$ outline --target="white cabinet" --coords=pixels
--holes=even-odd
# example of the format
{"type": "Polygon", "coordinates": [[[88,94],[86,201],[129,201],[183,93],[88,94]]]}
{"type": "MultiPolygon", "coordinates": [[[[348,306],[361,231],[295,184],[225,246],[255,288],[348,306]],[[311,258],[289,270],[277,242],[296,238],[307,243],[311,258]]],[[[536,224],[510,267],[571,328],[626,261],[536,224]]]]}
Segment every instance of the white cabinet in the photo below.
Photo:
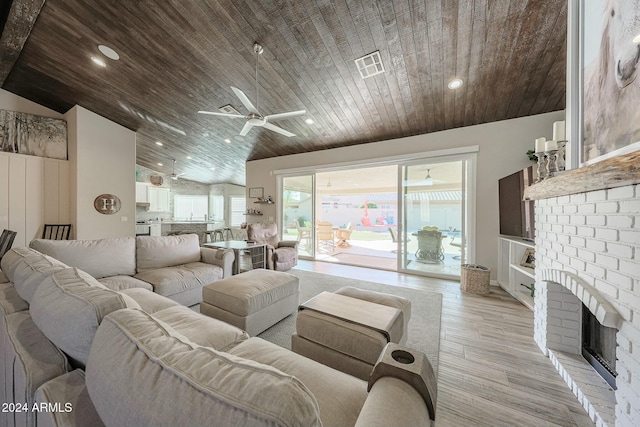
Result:
{"type": "Polygon", "coordinates": [[[534,247],[533,243],[521,239],[500,237],[499,242],[499,253],[497,279],[500,286],[515,298],[531,309],[533,310],[534,299],[531,295],[530,287],[535,283],[535,278],[534,269],[521,264],[527,253],[533,251],[534,247]]]}
{"type": "Polygon", "coordinates": [[[162,228],[162,224],[155,224],[155,223],[149,225],[150,235],[153,236],[161,236],[162,234],[161,232],[162,228]]]}
{"type": "Polygon", "coordinates": [[[145,204],[149,203],[149,184],[142,182],[136,182],[136,203],[140,203],[145,204]]]}
{"type": "Polygon", "coordinates": [[[149,187],[149,212],[169,212],[169,196],[170,190],[166,188],[149,187]]]}

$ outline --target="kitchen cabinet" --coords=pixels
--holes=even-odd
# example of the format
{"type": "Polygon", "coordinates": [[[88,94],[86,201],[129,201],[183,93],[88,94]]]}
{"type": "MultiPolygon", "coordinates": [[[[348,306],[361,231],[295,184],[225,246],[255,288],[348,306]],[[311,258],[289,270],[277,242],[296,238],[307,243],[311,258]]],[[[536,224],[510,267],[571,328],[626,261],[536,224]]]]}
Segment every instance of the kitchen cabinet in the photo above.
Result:
{"type": "Polygon", "coordinates": [[[166,188],[149,187],[149,207],[148,212],[169,212],[169,198],[170,190],[166,188]]]}
{"type": "Polygon", "coordinates": [[[152,236],[161,236],[162,234],[162,224],[157,224],[153,223],[155,224],[150,224],[149,229],[151,237],[152,236]]]}
{"type": "Polygon", "coordinates": [[[148,183],[140,182],[136,182],[136,194],[135,192],[136,199],[136,203],[140,203],[145,204],[149,203],[149,185],[148,183]]]}

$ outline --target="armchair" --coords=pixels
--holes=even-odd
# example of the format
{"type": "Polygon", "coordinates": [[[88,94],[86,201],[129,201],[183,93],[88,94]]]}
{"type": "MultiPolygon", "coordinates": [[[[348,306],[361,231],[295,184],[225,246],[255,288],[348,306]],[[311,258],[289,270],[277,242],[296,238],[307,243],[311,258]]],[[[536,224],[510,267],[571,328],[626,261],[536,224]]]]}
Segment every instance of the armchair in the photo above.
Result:
{"type": "Polygon", "coordinates": [[[298,255],[298,241],[279,241],[277,224],[270,224],[254,223],[247,225],[247,237],[249,241],[253,241],[257,243],[266,244],[266,268],[281,271],[285,271],[297,265],[298,255]]]}

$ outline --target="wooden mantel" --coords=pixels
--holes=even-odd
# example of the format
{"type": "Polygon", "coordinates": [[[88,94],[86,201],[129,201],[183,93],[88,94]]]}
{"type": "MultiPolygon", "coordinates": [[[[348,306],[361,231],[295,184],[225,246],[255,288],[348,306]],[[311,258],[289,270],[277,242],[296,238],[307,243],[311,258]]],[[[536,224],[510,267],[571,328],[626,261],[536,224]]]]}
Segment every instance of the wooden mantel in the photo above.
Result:
{"type": "Polygon", "coordinates": [[[636,184],[640,183],[640,150],[631,153],[618,156],[587,166],[568,171],[560,175],[546,179],[525,189],[524,200],[535,200],[593,191],[636,184]]]}

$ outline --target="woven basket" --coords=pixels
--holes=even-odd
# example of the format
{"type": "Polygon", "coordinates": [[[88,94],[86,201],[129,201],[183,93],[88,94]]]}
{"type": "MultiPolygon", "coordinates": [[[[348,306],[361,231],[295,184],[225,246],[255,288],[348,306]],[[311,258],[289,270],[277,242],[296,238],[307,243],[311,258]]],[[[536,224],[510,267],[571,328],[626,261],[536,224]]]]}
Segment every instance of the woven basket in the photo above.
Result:
{"type": "Polygon", "coordinates": [[[462,266],[461,281],[461,289],[463,292],[467,292],[484,295],[490,293],[490,269],[481,265],[463,264],[462,266]]]}

